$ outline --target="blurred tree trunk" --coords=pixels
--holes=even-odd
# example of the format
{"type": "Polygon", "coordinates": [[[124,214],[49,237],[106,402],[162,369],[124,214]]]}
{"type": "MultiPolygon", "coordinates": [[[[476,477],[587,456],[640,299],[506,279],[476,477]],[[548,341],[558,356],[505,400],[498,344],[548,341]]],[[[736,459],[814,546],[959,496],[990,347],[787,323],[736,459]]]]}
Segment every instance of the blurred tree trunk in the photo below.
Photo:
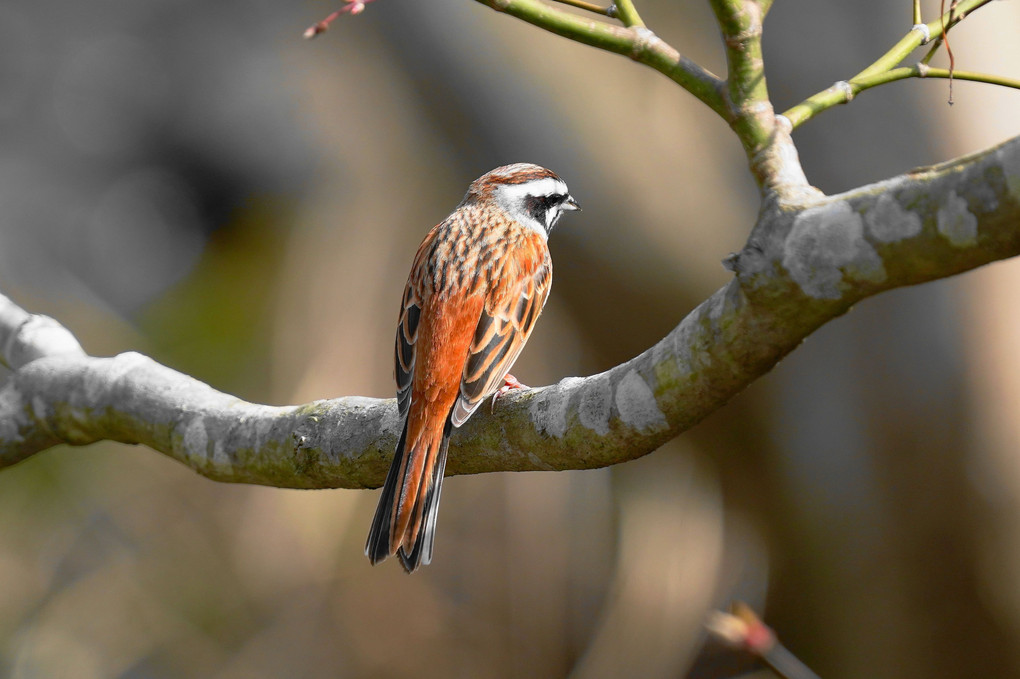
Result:
{"type": "MultiPolygon", "coordinates": [[[[968,300],[968,287],[958,278],[879,296],[818,332],[762,384],[771,431],[770,471],[779,477],[769,485],[777,494],[774,510],[776,569],[768,619],[820,674],[827,677],[1015,676],[1018,657],[1001,626],[986,608],[977,541],[985,515],[970,472],[977,444],[968,398],[961,304],[982,304],[981,298],[968,300]]],[[[926,112],[914,97],[917,87],[893,88],[863,106],[840,109],[800,131],[797,138],[808,177],[829,193],[909,167],[966,151],[940,142],[954,137],[954,125],[972,126],[973,117],[945,106],[926,112]],[[852,145],[867,143],[868,153],[851,163],[840,162],[852,145]]],[[[850,37],[805,60],[794,50],[769,51],[773,91],[798,90],[818,72],[842,73],[863,54],[878,53],[907,18],[904,8],[880,2],[846,5],[799,2],[777,7],[768,30],[794,25],[841,25],[850,37]]],[[[1000,45],[1015,30],[987,23],[952,36],[955,49],[972,56],[979,43],[1000,45]]],[[[966,100],[975,90],[956,87],[956,101],[966,100]]],[[[1010,134],[1002,127],[991,140],[1010,134]]],[[[771,35],[773,47],[783,38],[771,35]]]]}

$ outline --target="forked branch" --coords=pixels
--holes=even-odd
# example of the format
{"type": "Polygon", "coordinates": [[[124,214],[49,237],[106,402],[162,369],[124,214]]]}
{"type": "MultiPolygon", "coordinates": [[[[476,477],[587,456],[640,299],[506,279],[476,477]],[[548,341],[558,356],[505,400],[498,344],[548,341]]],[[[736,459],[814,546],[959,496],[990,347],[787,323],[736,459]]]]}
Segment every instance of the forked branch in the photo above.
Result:
{"type": "MultiPolygon", "coordinates": [[[[944,77],[948,77],[948,71],[918,67],[897,68],[916,48],[933,40],[937,46],[947,31],[978,9],[988,4],[992,0],[965,0],[956,3],[956,7],[927,24],[921,24],[919,20],[895,45],[869,66],[848,80],[839,82],[835,85],[813,95],[783,113],[794,129],[821,112],[850,101],[861,92],[879,85],[910,77],[944,77]]],[[[995,76],[968,73],[969,77],[965,79],[1012,87],[1016,87],[1016,81],[995,76]]],[[[920,63],[926,65],[935,52],[931,51],[920,63]]],[[[955,70],[952,77],[961,77],[955,70]]]]}

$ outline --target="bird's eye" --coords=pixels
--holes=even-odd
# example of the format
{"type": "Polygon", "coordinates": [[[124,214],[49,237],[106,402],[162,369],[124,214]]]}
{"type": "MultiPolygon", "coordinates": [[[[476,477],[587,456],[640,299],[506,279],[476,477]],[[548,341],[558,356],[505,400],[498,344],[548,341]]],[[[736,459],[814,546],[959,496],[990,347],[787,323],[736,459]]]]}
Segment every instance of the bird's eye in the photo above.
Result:
{"type": "Polygon", "coordinates": [[[527,195],[524,200],[524,209],[532,218],[546,226],[547,230],[551,228],[561,212],[563,204],[567,198],[566,194],[560,193],[545,195],[527,195]]]}

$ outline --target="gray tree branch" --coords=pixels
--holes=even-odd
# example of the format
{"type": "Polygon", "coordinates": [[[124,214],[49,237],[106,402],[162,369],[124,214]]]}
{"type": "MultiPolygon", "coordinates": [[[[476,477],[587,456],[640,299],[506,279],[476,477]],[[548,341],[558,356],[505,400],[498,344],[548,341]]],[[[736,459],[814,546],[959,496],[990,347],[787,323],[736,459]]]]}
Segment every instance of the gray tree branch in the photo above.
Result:
{"type": "MultiPolygon", "coordinates": [[[[735,278],[698,306],[665,338],[635,358],[604,373],[505,396],[491,414],[483,408],[452,438],[447,474],[597,468],[643,456],[699,422],[772,367],[822,324],[846,312],[854,303],[882,291],[942,278],[1020,254],[1020,140],[1019,136],[993,149],[834,196],[806,195],[798,206],[773,196],[767,200],[744,250],[726,260],[735,278]]],[[[244,402],[133,352],[110,358],[87,357],[71,334],[52,319],[30,315],[0,295],[0,359],[14,371],[0,386],[0,466],[8,466],[59,443],[82,445],[102,440],[144,444],[215,480],[300,488],[375,487],[383,480],[400,429],[394,400],[348,397],[299,406],[271,407],[244,402]]]]}

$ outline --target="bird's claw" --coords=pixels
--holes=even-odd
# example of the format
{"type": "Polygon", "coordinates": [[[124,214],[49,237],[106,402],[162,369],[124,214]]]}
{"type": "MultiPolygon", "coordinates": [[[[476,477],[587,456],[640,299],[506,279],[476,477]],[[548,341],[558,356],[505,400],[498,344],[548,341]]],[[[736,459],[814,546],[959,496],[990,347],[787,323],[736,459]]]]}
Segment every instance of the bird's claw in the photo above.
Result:
{"type": "Polygon", "coordinates": [[[507,374],[504,378],[505,384],[493,393],[490,409],[490,413],[494,412],[497,399],[501,396],[512,390],[519,389],[528,389],[529,387],[521,382],[511,374],[507,374]]]}

